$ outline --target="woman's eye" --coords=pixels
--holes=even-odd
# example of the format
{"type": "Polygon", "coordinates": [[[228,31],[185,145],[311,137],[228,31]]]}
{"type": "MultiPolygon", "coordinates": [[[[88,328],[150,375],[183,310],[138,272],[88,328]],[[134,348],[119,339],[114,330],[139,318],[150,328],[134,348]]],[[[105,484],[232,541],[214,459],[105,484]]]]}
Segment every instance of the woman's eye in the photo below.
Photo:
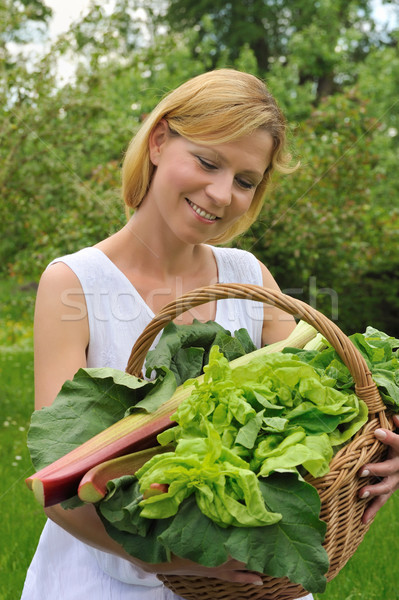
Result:
{"type": "Polygon", "coordinates": [[[197,156],[197,158],[199,161],[202,167],[208,170],[213,170],[217,168],[216,165],[215,165],[211,163],[199,156],[197,156]]]}
{"type": "Polygon", "coordinates": [[[245,179],[237,178],[236,180],[239,186],[243,188],[244,189],[248,190],[252,189],[256,187],[254,183],[246,180],[245,179]]]}
{"type": "MultiPolygon", "coordinates": [[[[196,157],[200,164],[202,168],[209,171],[213,171],[218,169],[218,166],[211,162],[198,155],[196,157]]],[[[236,181],[239,187],[245,190],[251,190],[255,188],[256,184],[251,181],[244,179],[240,177],[236,177],[236,181]]]]}

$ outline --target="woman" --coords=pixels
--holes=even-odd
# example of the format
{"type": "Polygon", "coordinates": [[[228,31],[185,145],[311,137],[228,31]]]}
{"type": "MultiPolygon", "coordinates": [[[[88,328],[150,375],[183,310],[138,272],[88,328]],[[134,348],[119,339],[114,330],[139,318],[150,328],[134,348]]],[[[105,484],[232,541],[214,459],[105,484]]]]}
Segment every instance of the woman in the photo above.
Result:
{"type": "MultiPolygon", "coordinates": [[[[79,368],[87,366],[125,368],[134,341],[159,309],[184,292],[217,282],[251,283],[279,289],[268,269],[247,252],[215,246],[226,242],[247,229],[259,214],[264,194],[274,170],[288,172],[288,158],[285,152],[285,121],[275,101],[260,80],[248,74],[223,69],[201,75],[187,82],[165,97],[148,117],[128,148],[123,167],[123,192],[125,203],[136,210],[127,225],[111,237],[79,252],[53,261],[42,276],[38,292],[35,319],[35,365],[36,409],[51,404],[64,381],[71,378],[79,368]]],[[[160,583],[155,574],[169,573],[215,577],[223,580],[258,584],[262,581],[257,574],[246,572],[242,564],[232,560],[217,568],[207,568],[176,557],[168,564],[149,565],[127,555],[119,545],[108,537],[93,508],[87,506],[67,512],[56,506],[45,510],[49,517],[27,577],[22,600],[136,599],[141,600],[178,598],[160,583]]],[[[231,331],[245,326],[257,346],[285,338],[294,327],[294,319],[281,311],[252,301],[224,300],[203,305],[180,316],[177,323],[213,319],[231,331]]],[[[378,486],[368,486],[365,491],[379,495],[378,486]]],[[[396,437],[388,433],[387,444],[396,437]]],[[[392,486],[397,487],[397,472],[392,486]]]]}

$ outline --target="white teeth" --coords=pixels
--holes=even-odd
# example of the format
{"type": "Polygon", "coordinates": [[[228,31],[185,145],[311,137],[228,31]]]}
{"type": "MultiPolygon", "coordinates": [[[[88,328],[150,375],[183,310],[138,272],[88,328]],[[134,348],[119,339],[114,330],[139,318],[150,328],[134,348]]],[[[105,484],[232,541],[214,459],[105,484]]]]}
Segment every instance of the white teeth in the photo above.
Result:
{"type": "Polygon", "coordinates": [[[217,216],[211,214],[206,212],[195,204],[189,200],[187,199],[188,202],[194,211],[200,216],[209,220],[216,220],[217,216]]]}

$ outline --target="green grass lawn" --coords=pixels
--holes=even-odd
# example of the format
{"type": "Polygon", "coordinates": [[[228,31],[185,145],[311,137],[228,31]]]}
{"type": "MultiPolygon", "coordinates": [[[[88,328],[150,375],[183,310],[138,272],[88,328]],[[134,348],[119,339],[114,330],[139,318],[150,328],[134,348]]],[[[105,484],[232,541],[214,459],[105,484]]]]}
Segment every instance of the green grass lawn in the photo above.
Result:
{"type": "MultiPolygon", "coordinates": [[[[30,416],[33,408],[33,385],[32,320],[34,290],[22,290],[14,283],[7,282],[0,285],[1,319],[5,325],[0,334],[0,446],[1,450],[0,473],[2,484],[0,491],[0,540],[0,600],[18,600],[21,593],[26,571],[35,550],[45,520],[44,513],[23,481],[32,470],[26,443],[26,439],[30,416]]],[[[326,592],[315,596],[316,600],[399,600],[399,588],[396,565],[399,557],[397,526],[399,511],[399,496],[397,493],[380,511],[357,552],[334,580],[328,584],[326,592]]]]}
{"type": "Polygon", "coordinates": [[[316,600],[399,600],[399,586],[397,578],[397,564],[399,557],[399,543],[396,528],[399,512],[399,495],[395,494],[378,513],[363,541],[354,555],[347,564],[334,579],[327,586],[326,593],[315,595],[316,600]]]}
{"type": "Polygon", "coordinates": [[[32,351],[26,350],[18,351],[14,349],[9,352],[2,352],[0,358],[0,444],[1,450],[0,473],[2,484],[0,494],[0,538],[3,542],[0,547],[0,600],[15,600],[20,597],[26,570],[33,555],[35,547],[45,520],[44,513],[24,483],[24,479],[33,471],[26,445],[26,436],[33,405],[33,360],[32,351]]]}
{"type": "Polygon", "coordinates": [[[0,317],[2,325],[0,332],[0,446],[1,450],[0,473],[2,484],[0,490],[0,538],[3,542],[0,546],[0,600],[17,600],[21,593],[26,571],[32,557],[45,520],[44,513],[24,483],[25,477],[32,472],[32,468],[26,444],[26,440],[30,417],[33,407],[33,371],[32,326],[34,298],[35,291],[33,286],[22,287],[17,281],[9,280],[0,284],[0,317]]]}

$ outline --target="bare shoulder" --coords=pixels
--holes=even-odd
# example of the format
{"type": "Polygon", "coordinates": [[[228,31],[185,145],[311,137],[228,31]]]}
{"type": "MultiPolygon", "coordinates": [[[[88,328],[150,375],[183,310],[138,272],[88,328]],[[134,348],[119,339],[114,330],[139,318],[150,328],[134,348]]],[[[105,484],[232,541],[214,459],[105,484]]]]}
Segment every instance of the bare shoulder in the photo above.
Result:
{"type": "Polygon", "coordinates": [[[263,286],[272,289],[278,290],[280,289],[276,281],[271,273],[267,267],[260,261],[258,261],[261,269],[263,282],[263,286]]]}
{"type": "Polygon", "coordinates": [[[57,262],[50,265],[43,273],[40,279],[39,288],[56,289],[73,285],[81,288],[79,280],[75,273],[63,262],[57,262]]]}
{"type": "Polygon", "coordinates": [[[36,307],[45,306],[51,313],[59,311],[59,310],[68,315],[77,314],[81,315],[86,312],[86,305],[82,288],[79,280],[75,273],[64,263],[57,262],[47,268],[43,273],[39,283],[36,302],[36,307]]]}

